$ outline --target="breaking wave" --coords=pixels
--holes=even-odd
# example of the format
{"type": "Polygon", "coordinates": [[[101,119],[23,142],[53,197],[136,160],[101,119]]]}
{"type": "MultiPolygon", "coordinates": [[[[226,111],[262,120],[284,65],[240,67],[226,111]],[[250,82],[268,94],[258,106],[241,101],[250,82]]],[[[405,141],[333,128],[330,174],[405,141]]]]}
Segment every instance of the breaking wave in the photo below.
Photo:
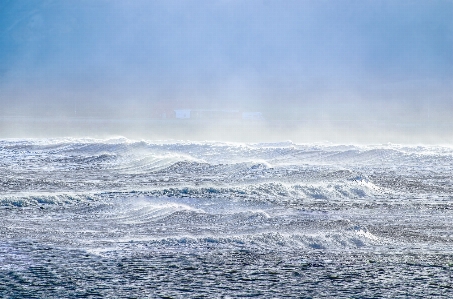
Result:
{"type": "MultiPolygon", "coordinates": [[[[306,248],[360,247],[389,239],[385,232],[377,236],[366,228],[364,215],[356,216],[362,220],[354,222],[351,211],[385,210],[401,207],[408,209],[452,208],[453,181],[451,174],[453,167],[453,149],[446,147],[433,147],[389,145],[362,146],[350,145],[278,143],[254,144],[208,142],[159,142],[133,141],[123,138],[106,140],[66,138],[61,139],[0,140],[0,210],[54,211],[62,217],[78,218],[77,226],[91,227],[95,222],[100,227],[124,225],[128,231],[130,226],[151,225],[156,227],[155,232],[143,227],[149,242],[171,242],[191,244],[217,243],[241,244],[246,239],[248,244],[284,244],[288,247],[299,246],[306,248]],[[160,226],[173,227],[161,231],[160,226]],[[93,220],[92,215],[100,218],[98,222],[93,220]],[[91,215],[89,219],[82,218],[84,214],[91,215]]],[[[142,238],[138,230],[132,234],[132,239],[142,238]]],[[[76,226],[67,229],[77,231],[76,226]]]]}
{"type": "Polygon", "coordinates": [[[167,142],[137,142],[121,138],[109,140],[81,139],[0,140],[0,162],[1,192],[0,205],[25,206],[29,205],[75,203],[83,201],[102,200],[119,196],[127,197],[139,194],[149,196],[188,197],[214,198],[218,197],[297,204],[305,201],[366,200],[393,198],[411,200],[429,194],[431,198],[444,198],[450,195],[453,187],[450,171],[453,167],[453,149],[444,147],[406,147],[395,145],[362,146],[344,145],[300,145],[289,142],[270,144],[250,144],[167,142]]]}
{"type": "Polygon", "coordinates": [[[347,291],[360,289],[359,296],[382,295],[379,291],[367,291],[382,285],[390,286],[392,298],[405,297],[414,290],[414,281],[425,281],[417,291],[421,298],[447,294],[451,289],[447,279],[452,266],[453,180],[453,149],[448,147],[404,146],[390,144],[369,146],[322,144],[297,144],[290,142],[259,144],[222,143],[218,142],[134,141],[123,138],[106,140],[65,138],[61,139],[44,139],[0,140],[0,256],[0,280],[8,287],[0,289],[2,297],[67,297],[67,290],[73,290],[71,297],[141,297],[144,290],[154,292],[148,282],[156,282],[162,288],[159,297],[177,297],[188,290],[198,289],[200,283],[210,287],[219,285],[214,293],[205,292],[207,297],[222,295],[242,296],[245,285],[253,295],[258,284],[272,297],[292,295],[323,296],[325,288],[336,291],[341,284],[347,291]],[[307,292],[307,286],[312,287],[314,292],[307,292]],[[274,295],[268,290],[279,290],[274,295]]]}

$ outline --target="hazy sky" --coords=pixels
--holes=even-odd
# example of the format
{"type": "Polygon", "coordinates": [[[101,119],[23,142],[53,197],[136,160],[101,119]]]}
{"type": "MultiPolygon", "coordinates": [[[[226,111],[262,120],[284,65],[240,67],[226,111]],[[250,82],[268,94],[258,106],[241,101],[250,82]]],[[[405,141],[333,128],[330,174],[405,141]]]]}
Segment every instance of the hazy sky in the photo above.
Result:
{"type": "Polygon", "coordinates": [[[131,115],[149,112],[153,109],[215,107],[260,110],[275,118],[323,117],[327,119],[350,119],[375,116],[384,119],[389,115],[406,118],[411,121],[426,117],[428,112],[439,119],[448,120],[453,110],[453,1],[392,1],[354,1],[350,0],[328,1],[275,0],[251,1],[222,0],[202,1],[103,1],[99,0],[75,1],[41,1],[1,0],[0,5],[0,103],[3,114],[63,113],[75,105],[81,113],[131,115]]]}

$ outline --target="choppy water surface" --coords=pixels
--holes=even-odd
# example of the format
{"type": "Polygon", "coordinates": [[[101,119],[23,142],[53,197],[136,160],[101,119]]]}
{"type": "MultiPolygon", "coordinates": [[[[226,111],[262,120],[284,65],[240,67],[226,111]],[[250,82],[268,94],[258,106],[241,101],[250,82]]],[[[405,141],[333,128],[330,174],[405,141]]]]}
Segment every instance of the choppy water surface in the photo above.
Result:
{"type": "Polygon", "coordinates": [[[446,147],[409,147],[393,145],[361,146],[333,145],[299,145],[289,142],[274,144],[247,144],[168,142],[133,142],[125,139],[105,140],[79,139],[0,140],[0,296],[5,298],[126,297],[154,298],[227,297],[376,298],[452,298],[453,244],[453,149],[446,147]]]}

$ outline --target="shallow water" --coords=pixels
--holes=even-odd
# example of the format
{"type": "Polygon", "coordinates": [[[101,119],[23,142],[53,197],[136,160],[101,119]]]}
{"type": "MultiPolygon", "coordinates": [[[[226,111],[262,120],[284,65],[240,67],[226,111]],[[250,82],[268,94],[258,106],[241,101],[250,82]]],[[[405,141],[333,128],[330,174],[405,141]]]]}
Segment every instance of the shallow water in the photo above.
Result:
{"type": "Polygon", "coordinates": [[[227,297],[376,298],[448,298],[452,296],[453,244],[453,149],[446,147],[401,146],[392,144],[369,146],[282,143],[260,144],[169,142],[136,142],[125,139],[100,140],[88,139],[7,139],[0,142],[0,296],[13,298],[116,297],[122,298],[189,297],[227,297]]]}

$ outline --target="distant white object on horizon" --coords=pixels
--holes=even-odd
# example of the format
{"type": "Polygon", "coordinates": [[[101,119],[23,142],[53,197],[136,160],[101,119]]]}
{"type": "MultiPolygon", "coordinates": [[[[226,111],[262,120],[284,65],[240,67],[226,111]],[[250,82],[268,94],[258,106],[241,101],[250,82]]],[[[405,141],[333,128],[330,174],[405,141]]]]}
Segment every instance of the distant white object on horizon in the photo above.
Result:
{"type": "Polygon", "coordinates": [[[176,119],[211,119],[240,119],[241,114],[240,111],[236,110],[209,109],[177,109],[174,110],[176,119]]]}
{"type": "Polygon", "coordinates": [[[177,109],[179,110],[174,110],[175,114],[175,117],[178,119],[188,119],[190,118],[191,110],[189,109],[177,109]]]}
{"type": "Polygon", "coordinates": [[[245,120],[263,120],[264,118],[262,113],[260,112],[243,112],[242,115],[242,119],[245,120]]]}
{"type": "Polygon", "coordinates": [[[180,119],[192,119],[190,118],[199,119],[233,119],[254,120],[264,120],[264,115],[260,112],[241,112],[237,110],[231,110],[209,109],[174,109],[175,114],[175,118],[180,119]]]}

